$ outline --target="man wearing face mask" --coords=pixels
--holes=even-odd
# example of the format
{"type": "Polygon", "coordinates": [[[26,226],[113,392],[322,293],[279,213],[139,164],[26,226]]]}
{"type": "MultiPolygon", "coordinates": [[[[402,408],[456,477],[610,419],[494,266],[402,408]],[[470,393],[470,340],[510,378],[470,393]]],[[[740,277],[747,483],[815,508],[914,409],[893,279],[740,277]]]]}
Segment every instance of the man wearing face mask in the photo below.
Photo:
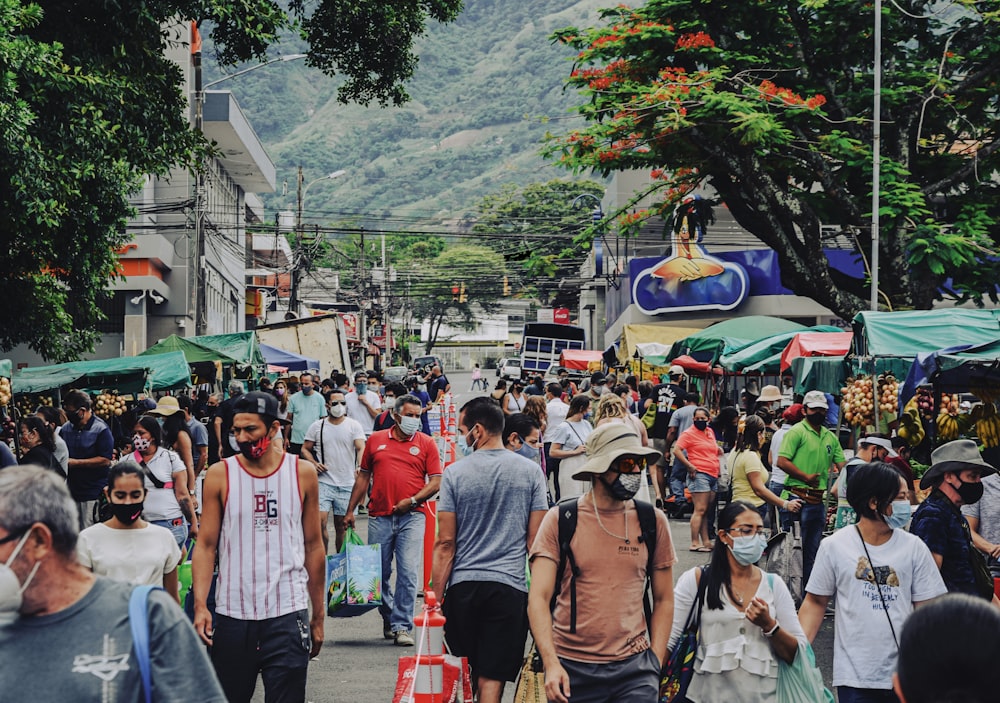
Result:
{"type": "Polygon", "coordinates": [[[804,420],[791,428],[782,439],[776,466],[787,474],[781,497],[786,500],[797,498],[803,501],[799,516],[801,527],[803,570],[803,585],[808,582],[826,523],[826,509],[823,496],[828,487],[830,468],[836,466],[838,470],[845,464],[845,457],[837,437],[824,426],[828,407],[827,399],[821,391],[809,391],[803,398],[806,415],[804,420]]]}
{"type": "Polygon", "coordinates": [[[989,600],[993,599],[992,578],[983,556],[974,546],[968,523],[960,511],[962,507],[978,503],[983,495],[982,477],[998,473],[996,469],[984,461],[973,440],[957,440],[941,445],[931,453],[932,466],[920,480],[920,489],[933,488],[933,491],[914,513],[909,531],[923,540],[930,550],[949,592],[958,592],[976,595],[989,600]]]}
{"type": "MultiPolygon", "coordinates": [[[[73,701],[81,703],[132,703],[141,697],[142,679],[134,652],[128,610],[131,585],[96,576],[77,561],[78,522],[76,506],[63,481],[54,472],[35,466],[5,468],[0,474],[0,661],[0,698],[13,701],[73,701]]],[[[225,699],[207,656],[182,611],[164,590],[151,591],[147,608],[153,701],[165,700],[165,691],[172,698],[223,703],[225,699]]]]}
{"type": "Polygon", "coordinates": [[[382,410],[375,418],[373,424],[373,430],[377,431],[391,428],[395,423],[393,416],[393,412],[396,398],[406,394],[404,386],[399,382],[391,382],[385,386],[385,393],[381,403],[382,410]]]}
{"type": "Polygon", "coordinates": [[[381,401],[378,394],[368,389],[368,380],[366,372],[360,370],[355,376],[354,390],[346,394],[347,410],[347,415],[361,424],[366,436],[371,436],[374,431],[374,418],[380,413],[381,401]]]}
{"type": "Polygon", "coordinates": [[[856,456],[846,462],[839,474],[836,483],[831,489],[831,494],[837,497],[838,503],[834,526],[834,530],[857,523],[857,515],[849,503],[847,493],[849,482],[855,470],[861,465],[873,462],[887,462],[889,458],[894,458],[899,456],[892,447],[890,440],[879,434],[870,434],[858,440],[858,450],[856,456]]]}
{"type": "Polygon", "coordinates": [[[425,502],[439,491],[442,471],[440,456],[435,440],[421,432],[421,401],[409,394],[397,398],[394,412],[396,423],[391,429],[375,432],[368,438],[344,523],[347,528],[355,525],[354,511],[372,490],[368,508],[368,543],[381,545],[383,604],[379,609],[383,622],[382,635],[399,646],[413,646],[415,641],[412,635],[414,603],[421,574],[423,537],[425,525],[425,502]],[[397,571],[394,588],[390,585],[394,558],[397,571]]]}
{"type": "Polygon", "coordinates": [[[95,523],[97,501],[107,482],[107,477],[114,449],[113,435],[107,424],[93,413],[91,399],[85,392],[73,388],[65,394],[63,405],[69,421],[62,427],[60,434],[68,447],[68,487],[78,505],[81,530],[95,523]]]}
{"type": "Polygon", "coordinates": [[[210,648],[212,661],[229,703],[251,700],[258,676],[263,675],[266,700],[304,701],[308,660],[318,654],[323,642],[325,614],[325,552],[319,519],[317,466],[283,451],[277,438],[280,426],[277,398],[268,393],[251,391],[234,402],[233,432],[241,454],[209,467],[204,484],[204,501],[199,541],[192,560],[192,571],[195,631],[210,648]],[[214,629],[207,601],[217,557],[218,572],[214,629]]]}
{"type": "Polygon", "coordinates": [[[328,399],[328,418],[316,421],[307,431],[300,456],[316,465],[319,482],[319,510],[324,546],[329,552],[328,517],[332,510],[334,517],[336,551],[340,552],[346,531],[344,520],[364,447],[365,439],[364,430],[358,422],[346,416],[346,402],[344,394],[338,390],[330,393],[328,399]]]}
{"type": "Polygon", "coordinates": [[[289,398],[287,419],[291,424],[291,432],[288,451],[295,455],[299,454],[307,431],[313,423],[326,417],[327,411],[325,400],[315,387],[315,379],[310,373],[303,373],[300,377],[300,390],[289,398]]]}
{"type": "MultiPolygon", "coordinates": [[[[458,423],[458,446],[463,458],[450,465],[443,475],[438,510],[438,536],[434,548],[433,581],[444,594],[442,609],[446,618],[445,633],[451,654],[468,657],[480,703],[500,703],[506,681],[514,681],[521,666],[528,627],[526,611],[527,601],[524,566],[527,551],[548,508],[544,478],[536,462],[516,456],[503,445],[508,429],[530,436],[528,421],[518,430],[511,427],[517,417],[534,423],[534,419],[520,414],[508,417],[505,425],[503,411],[487,397],[478,397],[462,406],[458,423]]],[[[537,444],[537,423],[531,428],[537,444]]]]}
{"type": "Polygon", "coordinates": [[[597,427],[587,440],[587,461],[572,477],[578,480],[591,479],[592,489],[576,500],[577,522],[569,547],[573,562],[563,562],[560,541],[560,514],[567,508],[566,500],[547,512],[530,551],[531,575],[528,610],[532,634],[544,666],[547,700],[563,703],[574,700],[623,703],[657,700],[661,664],[665,659],[673,608],[671,568],[676,559],[665,514],[646,504],[644,508],[654,517],[655,542],[643,534],[637,504],[633,499],[641,484],[642,468],[659,457],[659,451],[643,447],[635,431],[616,423],[597,427]],[[647,578],[650,582],[652,606],[647,620],[643,605],[647,578]],[[651,560],[648,545],[655,544],[651,560]],[[550,609],[554,593],[556,597],[554,608],[550,609]]]}
{"type": "Polygon", "coordinates": [[[502,437],[505,448],[532,461],[540,468],[540,427],[537,421],[532,417],[523,413],[517,413],[506,417],[502,437]]]}

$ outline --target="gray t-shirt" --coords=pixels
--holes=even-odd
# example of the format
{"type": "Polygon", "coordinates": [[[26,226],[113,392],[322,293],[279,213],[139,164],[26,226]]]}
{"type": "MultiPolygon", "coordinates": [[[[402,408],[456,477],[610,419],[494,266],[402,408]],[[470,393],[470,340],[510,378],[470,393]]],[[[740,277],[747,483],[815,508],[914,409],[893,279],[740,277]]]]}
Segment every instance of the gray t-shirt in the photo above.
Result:
{"type": "MultiPolygon", "coordinates": [[[[64,610],[48,615],[19,619],[0,630],[0,699],[22,701],[72,701],[76,703],[142,703],[144,696],[140,673],[133,651],[128,609],[131,587],[98,576],[93,588],[79,601],[64,610]]],[[[155,591],[150,594],[148,609],[149,617],[152,700],[156,702],[196,701],[225,703],[225,698],[205,649],[184,613],[165,591],[155,591]]]]}
{"type": "Polygon", "coordinates": [[[674,412],[670,419],[668,428],[677,428],[676,437],[681,437],[679,436],[693,425],[693,417],[698,407],[697,405],[685,405],[674,412]]]}
{"type": "Polygon", "coordinates": [[[195,447],[208,445],[208,436],[207,429],[203,423],[196,419],[193,419],[185,424],[186,425],[192,437],[192,443],[195,447]]]}
{"type": "Polygon", "coordinates": [[[537,464],[506,449],[477,451],[449,466],[443,474],[438,505],[438,511],[456,513],[456,550],[449,585],[471,581],[500,582],[526,593],[527,526],[531,512],[548,510],[544,477],[537,464]]]}
{"type": "MultiPolygon", "coordinates": [[[[1000,475],[992,474],[981,479],[984,491],[982,499],[972,505],[963,505],[961,509],[962,515],[979,519],[978,532],[984,539],[992,544],[1000,544],[1000,475]]],[[[991,569],[995,574],[1000,573],[1000,562],[988,556],[991,569]]]]}

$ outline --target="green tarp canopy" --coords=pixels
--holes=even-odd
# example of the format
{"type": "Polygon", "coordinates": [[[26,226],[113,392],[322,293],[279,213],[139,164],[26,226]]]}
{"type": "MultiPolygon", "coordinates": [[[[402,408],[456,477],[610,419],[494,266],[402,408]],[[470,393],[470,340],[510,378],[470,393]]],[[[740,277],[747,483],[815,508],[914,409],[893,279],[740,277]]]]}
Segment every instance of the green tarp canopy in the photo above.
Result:
{"type": "Polygon", "coordinates": [[[732,353],[762,339],[784,333],[804,332],[807,328],[803,325],[780,318],[764,316],[747,316],[720,322],[676,342],[672,345],[670,357],[675,357],[687,354],[699,361],[706,361],[714,364],[724,355],[732,353]]]}
{"type": "Polygon", "coordinates": [[[87,391],[116,390],[122,393],[176,389],[190,386],[190,369],[183,353],[174,352],[150,357],[128,357],[66,363],[48,366],[19,369],[12,378],[12,387],[15,394],[48,392],[68,385],[87,391]]]}
{"type": "Polygon", "coordinates": [[[788,344],[795,336],[805,331],[823,333],[838,333],[844,331],[837,327],[825,325],[818,325],[801,330],[791,331],[768,336],[731,351],[722,355],[718,362],[727,371],[733,373],[747,373],[778,374],[780,370],[781,355],[788,344]]]}
{"type": "Polygon", "coordinates": [[[12,374],[12,364],[11,360],[7,359],[0,359],[0,377],[10,378],[12,374]]]}
{"type": "Polygon", "coordinates": [[[790,367],[795,380],[794,393],[803,395],[810,390],[819,390],[838,397],[846,381],[848,366],[844,357],[797,357],[791,361],[790,367]]]}
{"type": "Polygon", "coordinates": [[[235,363],[241,365],[249,365],[263,368],[266,364],[254,331],[219,335],[207,335],[192,337],[183,337],[173,334],[159,342],[140,354],[140,356],[158,355],[167,352],[182,352],[189,363],[210,362],[235,363]]]}

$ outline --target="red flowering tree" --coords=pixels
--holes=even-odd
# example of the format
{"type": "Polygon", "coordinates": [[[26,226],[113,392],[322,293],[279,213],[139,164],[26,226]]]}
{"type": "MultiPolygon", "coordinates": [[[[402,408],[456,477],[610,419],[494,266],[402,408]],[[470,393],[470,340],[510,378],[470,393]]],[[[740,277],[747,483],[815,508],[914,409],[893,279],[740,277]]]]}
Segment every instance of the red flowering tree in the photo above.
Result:
{"type": "MultiPolygon", "coordinates": [[[[873,6],[853,0],[796,0],[779,4],[769,0],[649,0],[640,8],[620,6],[602,11],[600,27],[563,29],[553,36],[578,52],[568,83],[580,91],[585,128],[550,137],[545,152],[571,170],[607,173],[623,169],[650,169],[651,189],[663,197],[649,215],[665,213],[699,181],[708,180],[739,222],[779,254],[784,284],[848,319],[868,305],[870,280],[850,277],[830,268],[822,250],[831,225],[866,261],[871,248],[871,204],[873,84],[873,6]]],[[[961,300],[996,296],[1000,234],[997,119],[1000,61],[1000,3],[959,0],[949,6],[918,0],[884,8],[880,206],[880,290],[883,302],[894,308],[925,308],[946,294],[961,300]]]]}

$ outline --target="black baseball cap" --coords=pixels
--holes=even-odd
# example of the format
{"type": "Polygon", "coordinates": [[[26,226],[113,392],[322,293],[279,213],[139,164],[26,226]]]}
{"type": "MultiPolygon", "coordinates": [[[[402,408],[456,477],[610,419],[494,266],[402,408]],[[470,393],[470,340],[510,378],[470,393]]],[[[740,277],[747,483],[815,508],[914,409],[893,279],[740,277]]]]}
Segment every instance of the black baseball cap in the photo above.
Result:
{"type": "Polygon", "coordinates": [[[273,421],[278,418],[279,410],[279,403],[276,397],[269,393],[258,391],[242,394],[233,404],[233,410],[234,414],[241,413],[250,413],[257,414],[269,422],[273,421]]]}

